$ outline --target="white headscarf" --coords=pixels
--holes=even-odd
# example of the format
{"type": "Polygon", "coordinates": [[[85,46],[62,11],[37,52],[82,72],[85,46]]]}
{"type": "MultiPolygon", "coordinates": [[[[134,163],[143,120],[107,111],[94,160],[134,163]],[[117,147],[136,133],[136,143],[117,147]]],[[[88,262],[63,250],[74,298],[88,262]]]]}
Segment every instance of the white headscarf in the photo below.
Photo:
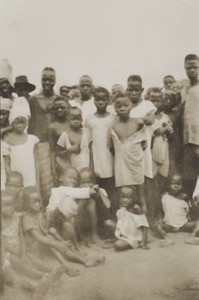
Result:
{"type": "Polygon", "coordinates": [[[28,121],[31,115],[30,113],[30,109],[29,104],[26,99],[25,97],[18,97],[14,100],[13,105],[10,111],[9,119],[9,123],[12,124],[15,119],[19,117],[25,117],[27,120],[28,121]]]}
{"type": "Polygon", "coordinates": [[[5,110],[10,111],[13,104],[13,102],[8,98],[6,98],[0,97],[0,108],[1,110],[5,110]]]}

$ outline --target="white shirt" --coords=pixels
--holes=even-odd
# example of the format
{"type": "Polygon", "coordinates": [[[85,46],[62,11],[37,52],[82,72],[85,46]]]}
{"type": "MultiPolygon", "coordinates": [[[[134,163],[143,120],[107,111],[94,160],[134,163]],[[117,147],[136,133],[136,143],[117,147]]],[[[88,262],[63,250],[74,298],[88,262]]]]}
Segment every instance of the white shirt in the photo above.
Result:
{"type": "Polygon", "coordinates": [[[63,186],[59,186],[61,187],[53,188],[51,190],[51,195],[49,201],[49,203],[47,207],[47,211],[51,211],[56,209],[57,208],[59,203],[63,200],[67,201],[68,199],[72,200],[77,199],[85,199],[90,198],[90,188],[78,188],[63,186]]]}
{"type": "Polygon", "coordinates": [[[164,215],[164,221],[166,224],[176,228],[179,228],[186,224],[188,222],[187,215],[189,208],[187,202],[183,200],[178,199],[168,194],[164,194],[162,198],[162,204],[164,215]]]}
{"type": "MultiPolygon", "coordinates": [[[[152,160],[151,149],[150,150],[151,144],[151,140],[153,131],[151,125],[147,125],[145,128],[145,131],[147,143],[147,147],[145,151],[144,152],[144,174],[146,177],[153,178],[152,160]]],[[[130,113],[130,117],[133,118],[142,118],[148,113],[152,111],[155,113],[157,109],[156,108],[152,102],[148,100],[142,100],[137,106],[133,107],[130,113]]]]}

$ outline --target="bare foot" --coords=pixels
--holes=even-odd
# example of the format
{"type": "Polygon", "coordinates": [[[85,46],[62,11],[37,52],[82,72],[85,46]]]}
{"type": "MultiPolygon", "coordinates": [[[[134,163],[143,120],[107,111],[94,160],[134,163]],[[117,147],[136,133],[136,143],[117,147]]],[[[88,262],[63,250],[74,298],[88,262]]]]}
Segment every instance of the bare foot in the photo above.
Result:
{"type": "Polygon", "coordinates": [[[163,239],[166,237],[166,233],[163,229],[161,224],[157,222],[156,226],[158,233],[161,239],[162,237],[163,239]]]}
{"type": "Polygon", "coordinates": [[[98,246],[103,248],[105,245],[104,241],[100,239],[98,235],[96,234],[92,236],[92,243],[98,246]]]}
{"type": "Polygon", "coordinates": [[[185,242],[186,244],[199,245],[199,237],[190,237],[189,239],[185,240],[185,242]]]}
{"type": "Polygon", "coordinates": [[[103,256],[99,256],[97,257],[89,257],[91,258],[87,257],[86,260],[85,267],[89,267],[96,266],[100,264],[103,264],[105,260],[105,257],[103,256]]]}
{"type": "Polygon", "coordinates": [[[62,266],[57,268],[56,269],[49,273],[46,273],[40,281],[38,285],[35,289],[35,291],[33,295],[33,300],[38,300],[43,299],[44,296],[50,287],[52,287],[52,284],[60,278],[64,272],[64,268],[62,266]]]}
{"type": "Polygon", "coordinates": [[[174,240],[164,239],[159,241],[160,247],[165,247],[175,244],[175,241],[174,240]]]}
{"type": "Polygon", "coordinates": [[[65,273],[71,277],[75,277],[79,275],[79,270],[69,266],[69,265],[65,263],[63,266],[64,268],[65,273]]]}

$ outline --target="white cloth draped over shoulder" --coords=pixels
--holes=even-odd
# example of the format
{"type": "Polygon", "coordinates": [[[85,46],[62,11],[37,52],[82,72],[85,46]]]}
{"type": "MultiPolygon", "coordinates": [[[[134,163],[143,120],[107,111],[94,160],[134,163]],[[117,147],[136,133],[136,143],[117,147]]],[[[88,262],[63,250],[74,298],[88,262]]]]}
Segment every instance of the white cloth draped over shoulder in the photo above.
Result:
{"type": "MultiPolygon", "coordinates": [[[[153,178],[152,160],[151,147],[151,143],[152,133],[153,133],[151,125],[147,125],[145,128],[146,139],[147,143],[147,148],[145,149],[144,156],[144,174],[146,177],[153,178]]],[[[153,112],[155,113],[157,109],[156,108],[152,102],[147,100],[142,100],[137,106],[133,107],[130,113],[130,117],[135,118],[141,118],[145,117],[147,113],[153,112]]]]}
{"type": "Polygon", "coordinates": [[[144,183],[144,177],[143,162],[144,152],[142,148],[141,142],[146,140],[145,129],[145,125],[143,128],[128,138],[125,142],[121,143],[119,138],[113,129],[111,131],[112,138],[114,146],[115,152],[115,181],[117,187],[121,186],[132,185],[140,185],[144,183]]]}

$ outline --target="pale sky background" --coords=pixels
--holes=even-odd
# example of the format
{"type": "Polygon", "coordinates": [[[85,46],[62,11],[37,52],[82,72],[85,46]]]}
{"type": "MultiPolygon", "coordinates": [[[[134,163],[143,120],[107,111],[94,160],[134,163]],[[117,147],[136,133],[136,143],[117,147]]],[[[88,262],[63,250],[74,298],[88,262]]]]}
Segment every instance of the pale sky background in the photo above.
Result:
{"type": "Polygon", "coordinates": [[[126,78],[132,74],[138,74],[142,76],[144,86],[162,86],[162,77],[167,74],[172,74],[178,79],[186,78],[183,66],[184,57],[190,53],[199,54],[199,0],[194,0],[57,0],[0,0],[0,58],[6,57],[10,62],[13,68],[13,77],[24,74],[28,75],[29,81],[40,87],[40,78],[42,67],[51,66],[57,71],[57,88],[62,84],[72,85],[78,83],[79,76],[87,74],[94,78],[94,84],[104,86],[110,89],[113,84],[120,83],[126,86],[126,78]]]}

